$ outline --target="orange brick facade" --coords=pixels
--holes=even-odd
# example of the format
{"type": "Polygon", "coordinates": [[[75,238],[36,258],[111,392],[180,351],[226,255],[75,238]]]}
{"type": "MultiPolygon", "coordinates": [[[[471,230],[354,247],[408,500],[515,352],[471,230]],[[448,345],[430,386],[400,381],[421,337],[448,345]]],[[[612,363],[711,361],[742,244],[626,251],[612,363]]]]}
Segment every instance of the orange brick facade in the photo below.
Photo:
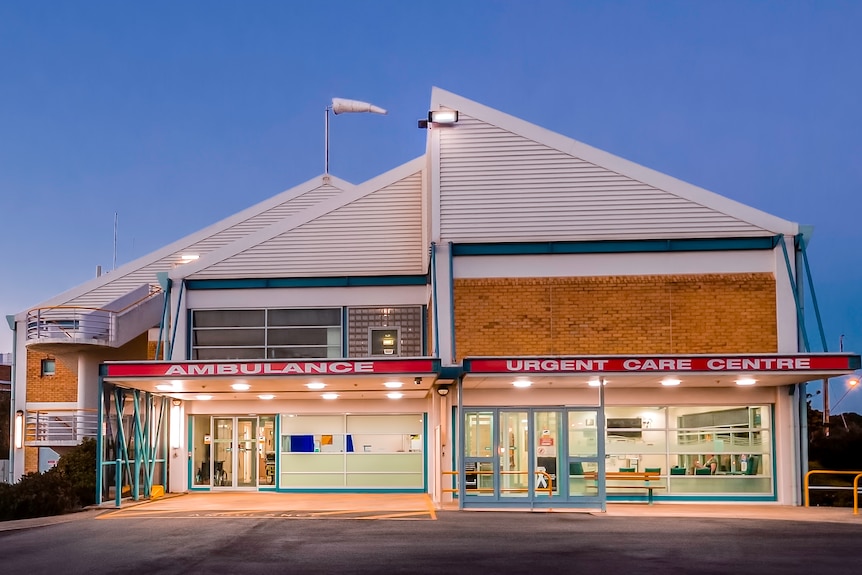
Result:
{"type": "Polygon", "coordinates": [[[454,283],[456,343],[458,359],[470,356],[645,354],[768,353],[777,352],[776,286],[774,276],[768,272],[739,274],[541,278],[456,279],[454,283]]]}
{"type": "Polygon", "coordinates": [[[72,355],[62,358],[51,354],[35,352],[28,350],[27,355],[27,402],[77,402],[77,375],[74,368],[66,362],[77,362],[77,356],[72,355]],[[51,375],[42,375],[42,363],[43,359],[55,359],[55,373],[51,375]]]}
{"type": "MultiPolygon", "coordinates": [[[[34,351],[27,349],[26,402],[31,403],[45,403],[49,402],[74,403],[78,401],[77,354],[59,356],[54,354],[34,351]],[[56,372],[52,375],[42,375],[42,363],[43,359],[54,359],[56,372]]],[[[104,350],[104,360],[137,359],[154,359],[156,342],[148,342],[146,333],[131,341],[121,348],[114,350],[104,350]]],[[[38,471],[39,463],[39,452],[37,447],[25,447],[25,473],[38,471]]]]}

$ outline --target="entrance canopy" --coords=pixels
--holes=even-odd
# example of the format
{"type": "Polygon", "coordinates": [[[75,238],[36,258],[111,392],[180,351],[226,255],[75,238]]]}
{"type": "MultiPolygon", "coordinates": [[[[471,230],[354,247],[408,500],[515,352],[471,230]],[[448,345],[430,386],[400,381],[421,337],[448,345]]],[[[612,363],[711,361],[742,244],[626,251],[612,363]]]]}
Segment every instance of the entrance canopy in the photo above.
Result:
{"type": "Polygon", "coordinates": [[[841,353],[835,354],[817,354],[704,355],[598,356],[526,357],[477,357],[464,359],[464,388],[469,389],[484,389],[510,387],[514,384],[536,388],[581,388],[603,384],[643,388],[669,386],[692,387],[727,387],[739,385],[782,386],[850,374],[859,369],[862,358],[858,355],[841,353]]]}
{"type": "Polygon", "coordinates": [[[404,398],[425,398],[440,374],[440,360],[431,358],[360,359],[273,361],[107,362],[99,368],[104,381],[123,387],[138,389],[186,400],[205,399],[219,400],[256,399],[263,395],[284,399],[320,399],[322,393],[337,393],[343,398],[368,399],[385,399],[388,392],[400,391],[404,398]]]}

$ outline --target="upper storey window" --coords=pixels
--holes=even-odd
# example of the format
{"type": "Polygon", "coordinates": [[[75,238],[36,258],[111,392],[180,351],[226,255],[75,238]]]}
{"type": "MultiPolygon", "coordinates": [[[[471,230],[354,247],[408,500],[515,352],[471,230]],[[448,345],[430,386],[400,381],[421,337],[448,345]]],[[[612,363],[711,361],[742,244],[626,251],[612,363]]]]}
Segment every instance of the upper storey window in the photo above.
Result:
{"type": "Polygon", "coordinates": [[[314,359],[342,357],[342,308],[296,308],[289,309],[203,310],[194,310],[192,314],[192,359],[204,360],[225,359],[295,359],[310,358],[314,359]]]}

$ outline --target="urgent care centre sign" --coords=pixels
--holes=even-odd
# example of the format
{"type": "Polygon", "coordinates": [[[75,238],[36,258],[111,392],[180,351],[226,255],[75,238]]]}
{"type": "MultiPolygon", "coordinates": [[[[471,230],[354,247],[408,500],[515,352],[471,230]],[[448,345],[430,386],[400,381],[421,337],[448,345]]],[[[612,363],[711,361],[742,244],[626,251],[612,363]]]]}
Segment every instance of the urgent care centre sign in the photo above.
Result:
{"type": "Polygon", "coordinates": [[[465,371],[469,373],[548,373],[641,372],[764,372],[849,371],[859,368],[859,356],[845,355],[819,354],[820,355],[778,356],[686,356],[681,357],[659,356],[543,358],[470,358],[465,360],[465,371]]]}

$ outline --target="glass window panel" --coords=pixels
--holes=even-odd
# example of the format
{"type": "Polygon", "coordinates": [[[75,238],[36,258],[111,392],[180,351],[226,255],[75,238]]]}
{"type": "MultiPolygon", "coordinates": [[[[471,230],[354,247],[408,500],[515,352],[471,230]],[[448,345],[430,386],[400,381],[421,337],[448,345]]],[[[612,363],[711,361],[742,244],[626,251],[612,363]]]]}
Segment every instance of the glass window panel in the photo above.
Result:
{"type": "Polygon", "coordinates": [[[465,414],[466,423],[465,428],[465,457],[493,457],[493,412],[469,412],[465,414]]]}
{"type": "Polygon", "coordinates": [[[268,345],[328,345],[328,328],[279,328],[277,329],[270,329],[268,333],[268,345]]]}
{"type": "Polygon", "coordinates": [[[261,329],[198,329],[194,331],[193,340],[195,346],[265,346],[265,330],[261,329]]]}
{"type": "Polygon", "coordinates": [[[341,325],[341,308],[331,308],[329,309],[283,309],[269,310],[268,317],[268,326],[328,326],[341,325]]]}
{"type": "Polygon", "coordinates": [[[598,454],[597,431],[596,423],[597,419],[597,412],[593,411],[570,411],[568,415],[569,427],[569,455],[573,457],[594,457],[598,454]]]}
{"type": "Polygon", "coordinates": [[[416,414],[394,415],[347,415],[347,433],[393,434],[415,434],[422,433],[423,429],[423,419],[422,414],[416,414]]]}
{"type": "Polygon", "coordinates": [[[344,434],[344,416],[340,415],[282,415],[281,426],[282,433],[287,434],[344,434]]]}
{"type": "Polygon", "coordinates": [[[193,313],[193,323],[195,327],[250,327],[265,326],[265,321],[264,310],[195,310],[193,313]]]}
{"type": "Polygon", "coordinates": [[[340,357],[340,348],[325,347],[322,346],[318,347],[273,347],[268,349],[268,357],[272,359],[304,359],[333,358],[340,357]]]}
{"type": "Polygon", "coordinates": [[[200,360],[237,359],[265,359],[265,348],[197,348],[193,350],[193,359],[200,360]]]}

